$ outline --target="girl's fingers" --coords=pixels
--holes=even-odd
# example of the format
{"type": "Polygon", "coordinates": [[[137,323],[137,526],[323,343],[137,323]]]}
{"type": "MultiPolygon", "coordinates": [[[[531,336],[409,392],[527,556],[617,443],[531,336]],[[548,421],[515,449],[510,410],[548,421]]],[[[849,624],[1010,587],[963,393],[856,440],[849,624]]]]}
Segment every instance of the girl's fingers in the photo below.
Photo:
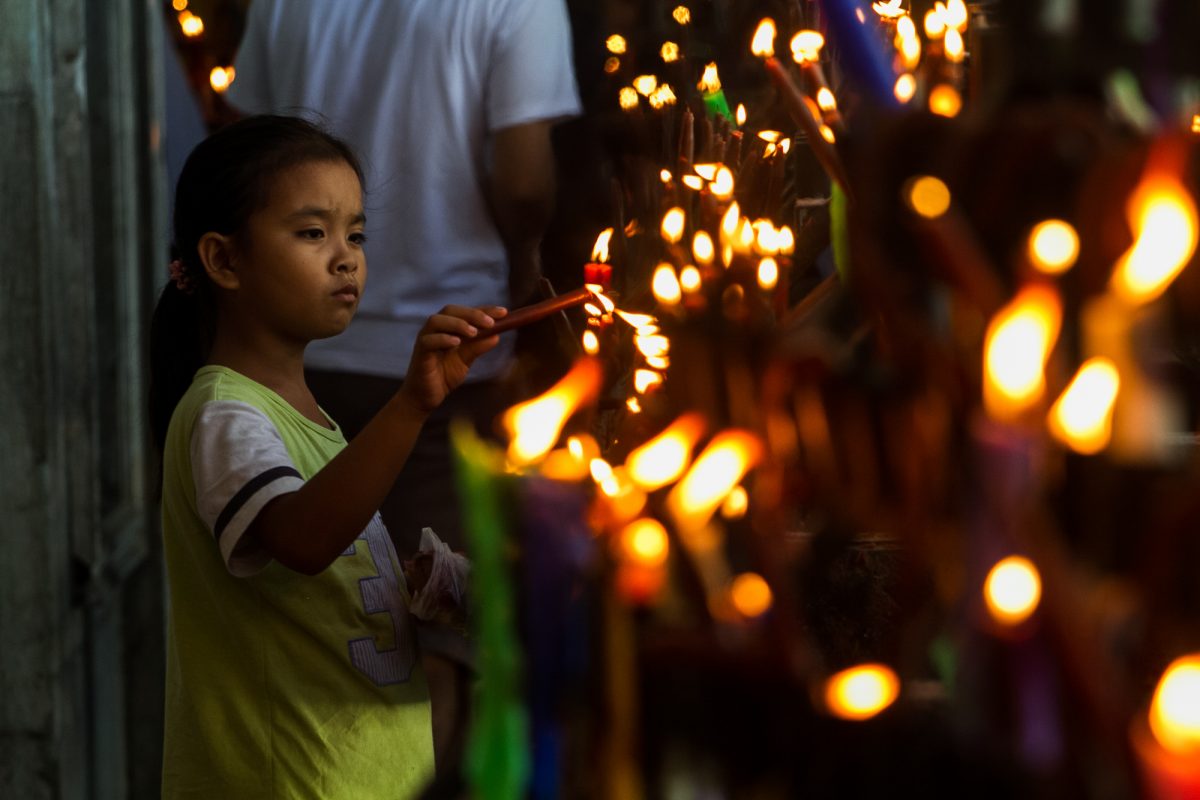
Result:
{"type": "Polygon", "coordinates": [[[459,349],[459,354],[465,364],[470,365],[480,356],[493,348],[499,343],[500,339],[498,335],[494,335],[485,338],[473,339],[463,344],[459,349]]]}
{"type": "Polygon", "coordinates": [[[457,335],[466,338],[474,337],[481,327],[485,329],[493,324],[488,316],[482,315],[487,321],[480,321],[477,326],[467,319],[457,316],[446,314],[435,314],[429,318],[424,328],[424,333],[445,333],[457,335]]]}
{"type": "Polygon", "coordinates": [[[457,346],[461,344],[463,338],[447,333],[426,333],[419,336],[417,342],[418,348],[429,351],[446,350],[457,346]]]}
{"type": "Polygon", "coordinates": [[[430,320],[440,317],[447,317],[460,319],[475,327],[485,330],[494,324],[495,317],[488,312],[494,311],[501,316],[507,312],[499,306],[480,308],[475,308],[463,306],[451,305],[445,307],[430,320]]]}
{"type": "Polygon", "coordinates": [[[501,319],[509,313],[507,308],[500,306],[485,306],[479,309],[494,319],[501,319]]]}

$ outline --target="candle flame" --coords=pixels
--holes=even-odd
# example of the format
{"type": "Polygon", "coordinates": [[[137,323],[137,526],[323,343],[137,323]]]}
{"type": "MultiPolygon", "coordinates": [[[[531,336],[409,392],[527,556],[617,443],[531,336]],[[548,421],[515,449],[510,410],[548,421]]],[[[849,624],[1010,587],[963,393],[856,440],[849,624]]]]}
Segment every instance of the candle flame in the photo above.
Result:
{"type": "Polygon", "coordinates": [[[910,17],[906,16],[898,20],[894,44],[899,53],[905,69],[910,70],[915,70],[920,61],[921,49],[921,42],[916,30],[915,24],[910,17]]]}
{"type": "Polygon", "coordinates": [[[591,254],[591,260],[602,263],[607,263],[609,256],[609,243],[614,231],[610,226],[604,230],[598,235],[591,254]]]}
{"type": "Polygon", "coordinates": [[[819,32],[812,30],[801,30],[792,37],[790,43],[793,59],[798,64],[817,61],[821,50],[825,42],[824,36],[819,32]]]}
{"type": "Polygon", "coordinates": [[[656,109],[660,109],[668,105],[672,105],[676,102],[677,98],[669,84],[663,83],[650,95],[648,99],[652,108],[656,109]]]}
{"type": "Polygon", "coordinates": [[[683,291],[690,293],[697,291],[700,287],[702,283],[701,275],[698,269],[692,265],[687,265],[680,271],[680,285],[683,291]]]}
{"type": "Polygon", "coordinates": [[[188,0],[172,0],[172,6],[174,10],[178,11],[182,11],[187,8],[188,0]]]}
{"type": "Polygon", "coordinates": [[[676,481],[686,468],[693,448],[706,428],[703,416],[695,412],[689,412],[679,417],[660,433],[630,453],[625,464],[628,474],[632,481],[645,491],[652,491],[676,481]]]}
{"type": "Polygon", "coordinates": [[[819,132],[822,138],[828,143],[833,144],[836,142],[836,136],[832,128],[825,124],[821,124],[819,127],[819,132]]]}
{"type": "Polygon", "coordinates": [[[681,182],[687,187],[695,191],[700,191],[703,187],[703,180],[697,175],[685,175],[681,177],[681,182]]]}
{"type": "Polygon", "coordinates": [[[826,681],[824,695],[827,708],[833,715],[842,719],[859,721],[872,718],[890,706],[898,696],[900,683],[897,674],[884,664],[863,664],[836,673],[826,681]]]}
{"type": "Polygon", "coordinates": [[[757,135],[761,139],[769,143],[777,143],[783,138],[783,134],[780,131],[767,129],[768,130],[760,130],[757,135]]]}
{"type": "Polygon", "coordinates": [[[632,84],[635,90],[644,97],[649,97],[658,86],[658,80],[656,76],[651,74],[638,75],[633,79],[632,84]]]}
{"type": "MultiPolygon", "coordinates": [[[[745,124],[747,117],[747,112],[744,104],[739,103],[736,108],[735,115],[736,122],[739,128],[745,124]]],[[[1193,126],[1195,131],[1195,123],[1193,126]]]]}
{"type": "Polygon", "coordinates": [[[668,337],[658,334],[651,334],[647,335],[638,333],[634,337],[634,342],[635,346],[642,354],[648,358],[660,358],[666,356],[669,352],[670,343],[668,337]]]}
{"type": "Polygon", "coordinates": [[[734,178],[732,172],[722,164],[717,170],[714,178],[710,187],[713,196],[720,200],[727,200],[733,195],[734,189],[734,178]]]}
{"type": "Polygon", "coordinates": [[[947,28],[944,38],[944,51],[948,60],[953,63],[960,63],[963,59],[965,55],[965,46],[961,33],[954,28],[947,28]]]}
{"type": "Polygon", "coordinates": [[[1112,414],[1120,383],[1118,371],[1111,360],[1097,356],[1085,362],[1052,408],[1048,416],[1048,427],[1053,436],[1071,449],[1085,455],[1097,454],[1106,447],[1111,437],[1112,414]]]}
{"type": "Polygon", "coordinates": [[[888,19],[894,19],[903,16],[907,13],[901,4],[903,0],[887,0],[884,2],[874,2],[872,6],[873,10],[881,17],[888,19]]]}
{"type": "Polygon", "coordinates": [[[710,235],[705,231],[701,230],[696,232],[693,238],[692,249],[696,259],[700,263],[704,265],[711,264],[714,256],[714,246],[710,235]]]}
{"type": "Polygon", "coordinates": [[[1029,234],[1028,251],[1031,262],[1040,271],[1047,274],[1059,274],[1069,269],[1076,261],[1079,251],[1079,238],[1074,228],[1066,221],[1055,219],[1048,219],[1037,224],[1029,234]]]}
{"type": "Polygon", "coordinates": [[[617,538],[618,555],[624,560],[645,567],[658,567],[666,562],[669,552],[669,539],[666,531],[662,524],[653,518],[646,517],[635,520],[622,529],[617,538]]]}
{"type": "Polygon", "coordinates": [[[634,375],[634,383],[635,391],[639,394],[644,394],[650,389],[662,385],[663,381],[663,376],[659,373],[653,370],[647,369],[636,369],[634,375]]]}
{"type": "Polygon", "coordinates": [[[602,484],[612,478],[613,474],[613,468],[605,459],[598,457],[590,459],[589,466],[589,471],[595,483],[602,484]]]}
{"type": "Polygon", "coordinates": [[[744,617],[749,618],[759,617],[771,608],[773,601],[773,595],[768,584],[759,574],[748,572],[737,576],[732,582],[729,588],[729,597],[731,605],[744,617]]]}
{"type": "Polygon", "coordinates": [[[605,42],[607,50],[612,53],[617,55],[624,54],[627,49],[627,43],[624,37],[617,34],[613,34],[608,37],[605,42]]]}
{"type": "Polygon", "coordinates": [[[681,287],[673,267],[667,263],[660,263],[656,269],[652,281],[652,290],[654,295],[659,302],[668,306],[677,304],[681,298],[681,287]]]}
{"type": "Polygon", "coordinates": [[[929,39],[936,39],[940,38],[944,35],[946,28],[946,22],[944,16],[944,7],[941,3],[937,3],[934,9],[929,10],[926,14],[924,20],[924,27],[926,35],[929,39]]]}
{"type": "Polygon", "coordinates": [[[585,284],[585,286],[591,293],[594,299],[600,304],[603,309],[602,314],[611,314],[615,309],[615,303],[606,295],[602,292],[604,287],[596,284],[585,284]]]}
{"type": "Polygon", "coordinates": [[[985,343],[985,367],[984,400],[989,413],[998,418],[1008,418],[1017,415],[1040,400],[1044,389],[1044,368],[1057,338],[1061,321],[1061,305],[1057,294],[1048,286],[1035,284],[1022,289],[1012,301],[998,312],[988,326],[985,343]]]}
{"type": "Polygon", "coordinates": [[[680,50],[677,43],[670,41],[665,41],[660,50],[660,54],[663,61],[667,63],[671,63],[677,61],[680,55],[680,50]]]}
{"type": "Polygon", "coordinates": [[[1127,210],[1131,226],[1135,232],[1135,243],[1119,260],[1111,280],[1112,287],[1117,295],[1129,303],[1139,304],[1150,302],[1159,296],[1190,261],[1197,247],[1197,211],[1194,201],[1182,184],[1172,175],[1161,173],[1151,175],[1144,179],[1130,199],[1127,210]]]}
{"type": "Polygon", "coordinates": [[[757,281],[760,287],[765,290],[771,290],[776,286],[779,276],[779,270],[775,259],[768,256],[761,259],[757,271],[757,281]]]}
{"type": "Polygon", "coordinates": [[[755,240],[755,231],[753,225],[749,219],[744,217],[739,220],[734,236],[731,240],[730,245],[738,254],[747,255],[751,253],[755,240]]]}
{"type": "Polygon", "coordinates": [[[713,163],[698,163],[693,166],[694,172],[706,181],[710,182],[714,179],[718,165],[713,163]]]}
{"type": "Polygon", "coordinates": [[[686,220],[685,213],[680,207],[672,207],[664,216],[661,225],[661,232],[664,239],[668,242],[673,244],[677,243],[681,240],[684,230],[686,220]]]}
{"type": "Polygon", "coordinates": [[[610,56],[605,61],[603,69],[605,73],[612,74],[618,71],[620,67],[620,59],[615,56],[610,56]]]}
{"type": "Polygon", "coordinates": [[[746,513],[748,509],[749,501],[748,494],[744,487],[736,486],[726,498],[721,507],[721,515],[727,519],[734,520],[742,518],[746,513]]]}
{"type": "Polygon", "coordinates": [[[1192,118],[1191,127],[1191,132],[1194,133],[1200,134],[1200,114],[1194,114],[1192,118]]]}
{"type": "Polygon", "coordinates": [[[761,20],[755,31],[751,45],[752,54],[761,57],[774,57],[774,42],[776,34],[776,27],[773,19],[768,17],[761,20]]]}
{"type": "Polygon", "coordinates": [[[586,464],[578,459],[567,449],[555,449],[550,452],[539,466],[539,470],[542,475],[552,480],[567,482],[578,482],[588,477],[588,470],[586,464]]]}
{"type": "Polygon", "coordinates": [[[620,107],[625,110],[631,110],[637,107],[639,103],[638,94],[634,88],[630,87],[624,87],[620,89],[618,98],[620,107]]]}
{"type": "Polygon", "coordinates": [[[690,23],[690,10],[685,6],[681,5],[674,8],[672,15],[676,22],[681,25],[686,25],[690,23]]]}
{"type": "Polygon", "coordinates": [[[780,232],[776,230],[770,220],[764,219],[757,219],[753,224],[755,235],[754,249],[757,254],[763,256],[774,256],[779,252],[780,242],[780,232]]]}
{"type": "Polygon", "coordinates": [[[668,507],[680,528],[686,531],[695,531],[703,528],[731,490],[739,484],[748,470],[757,464],[762,454],[762,445],[758,438],[748,431],[734,429],[718,433],[695,461],[668,496],[668,507]]]}
{"type": "Polygon", "coordinates": [[[656,324],[657,320],[653,315],[634,313],[616,309],[615,314],[633,327],[640,333],[645,334],[652,332],[650,328],[657,330],[656,324]]]}
{"type": "Polygon", "coordinates": [[[1191,759],[1200,758],[1200,654],[1192,654],[1174,660],[1164,672],[1154,692],[1149,712],[1149,724],[1153,736],[1164,749],[1171,753],[1191,759]]]}
{"type": "Polygon", "coordinates": [[[599,339],[594,331],[588,330],[583,333],[581,338],[583,350],[590,355],[596,355],[600,349],[600,344],[599,339]]]}
{"type": "Polygon", "coordinates": [[[723,244],[735,234],[737,230],[737,226],[740,219],[740,209],[737,203],[733,202],[722,217],[719,234],[720,239],[723,244]]]}
{"type": "Polygon", "coordinates": [[[960,112],[962,105],[962,98],[957,89],[948,84],[939,84],[933,88],[929,96],[929,108],[931,112],[937,115],[949,118],[955,117],[960,112]]]}
{"type": "Polygon", "coordinates": [[[635,397],[631,397],[626,400],[627,409],[632,413],[636,414],[640,413],[642,409],[639,400],[635,397]]]}
{"type": "Polygon", "coordinates": [[[647,499],[646,494],[630,478],[624,467],[615,467],[609,476],[599,483],[598,486],[605,499],[606,509],[613,523],[620,524],[625,523],[637,517],[645,507],[647,499]]]}
{"type": "Polygon", "coordinates": [[[595,359],[583,358],[578,361],[566,375],[542,395],[508,409],[502,416],[502,423],[510,438],[508,460],[519,467],[536,462],[553,448],[566,422],[582,404],[590,402],[600,390],[604,371],[595,359]]]}
{"type": "Polygon", "coordinates": [[[1031,616],[1038,606],[1041,595],[1041,579],[1038,571],[1032,562],[1022,556],[1010,556],[999,561],[989,572],[984,585],[985,602],[989,612],[996,621],[1007,626],[1017,626],[1031,616]]]}
{"type": "Polygon", "coordinates": [[[721,84],[718,73],[716,62],[711,62],[706,65],[701,78],[697,86],[701,91],[709,94],[713,94],[721,90],[721,84]]]}
{"type": "Polygon", "coordinates": [[[960,33],[966,29],[969,18],[969,12],[966,3],[962,0],[948,0],[943,10],[942,15],[944,21],[947,27],[951,28],[960,33]]]}
{"type": "Polygon", "coordinates": [[[665,169],[660,170],[660,180],[665,184],[669,184],[672,179],[672,174],[669,170],[665,169]]]}
{"type": "Polygon", "coordinates": [[[836,98],[829,88],[823,86],[818,89],[816,97],[817,104],[823,112],[831,112],[836,110],[837,106],[836,98]]]}
{"type": "Polygon", "coordinates": [[[211,86],[215,92],[222,93],[227,90],[229,86],[235,79],[235,69],[231,66],[220,67],[213,67],[209,77],[211,86]]]}
{"type": "Polygon", "coordinates": [[[902,103],[907,103],[914,96],[916,89],[916,81],[914,76],[910,73],[904,73],[897,77],[894,89],[894,96],[902,103]]]}
{"type": "Polygon", "coordinates": [[[794,252],[794,236],[792,231],[789,226],[785,225],[777,231],[777,242],[780,254],[787,256],[794,252]]]}
{"type": "Polygon", "coordinates": [[[918,176],[907,182],[906,200],[915,213],[928,219],[936,219],[947,212],[951,203],[951,193],[946,184],[938,178],[931,176],[918,176]]]}
{"type": "Polygon", "coordinates": [[[177,19],[183,33],[187,38],[196,38],[203,34],[205,27],[202,19],[187,9],[179,12],[177,19]]]}

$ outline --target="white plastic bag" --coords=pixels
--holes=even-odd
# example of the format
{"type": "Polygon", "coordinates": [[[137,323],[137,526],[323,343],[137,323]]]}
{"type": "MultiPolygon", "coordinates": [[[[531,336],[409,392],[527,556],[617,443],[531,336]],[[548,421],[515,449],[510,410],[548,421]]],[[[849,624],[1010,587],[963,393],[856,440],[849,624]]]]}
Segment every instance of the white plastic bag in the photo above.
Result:
{"type": "Polygon", "coordinates": [[[405,572],[422,573],[428,568],[428,578],[413,590],[410,612],[418,618],[425,621],[442,623],[458,628],[465,627],[468,607],[467,589],[471,566],[468,558],[462,554],[454,552],[430,527],[423,528],[419,551],[411,563],[421,565],[405,572]]]}

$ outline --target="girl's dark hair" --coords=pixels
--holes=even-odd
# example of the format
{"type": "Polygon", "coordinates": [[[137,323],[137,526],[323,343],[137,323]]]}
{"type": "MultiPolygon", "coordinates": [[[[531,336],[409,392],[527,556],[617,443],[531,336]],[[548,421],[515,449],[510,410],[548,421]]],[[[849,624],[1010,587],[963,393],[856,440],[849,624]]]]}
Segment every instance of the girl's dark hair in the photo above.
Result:
{"type": "Polygon", "coordinates": [[[198,242],[207,232],[234,235],[242,231],[252,213],[267,205],[274,178],[283,171],[307,162],[345,161],[363,181],[361,164],[349,146],[313,123],[297,117],[268,115],[246,117],[213,133],[195,147],[184,164],[176,188],[173,219],[173,256],[180,260],[190,290],[184,293],[170,280],[163,289],[153,315],[150,332],[150,409],[152,434],[160,453],[165,443],[166,432],[173,411],[190,384],[195,373],[206,362],[213,340],[216,313],[214,288],[206,274],[198,253],[198,242]]]}

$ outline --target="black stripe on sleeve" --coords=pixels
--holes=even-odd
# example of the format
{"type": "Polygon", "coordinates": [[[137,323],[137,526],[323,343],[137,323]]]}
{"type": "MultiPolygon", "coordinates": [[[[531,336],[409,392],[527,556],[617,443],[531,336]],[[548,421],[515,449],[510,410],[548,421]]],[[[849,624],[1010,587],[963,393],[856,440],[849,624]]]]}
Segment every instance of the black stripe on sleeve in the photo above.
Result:
{"type": "Polygon", "coordinates": [[[295,468],[288,466],[277,466],[261,473],[246,483],[227,504],[218,517],[214,526],[214,536],[219,541],[222,533],[233,517],[259,489],[278,479],[289,476],[301,478],[300,474],[295,468]]]}

